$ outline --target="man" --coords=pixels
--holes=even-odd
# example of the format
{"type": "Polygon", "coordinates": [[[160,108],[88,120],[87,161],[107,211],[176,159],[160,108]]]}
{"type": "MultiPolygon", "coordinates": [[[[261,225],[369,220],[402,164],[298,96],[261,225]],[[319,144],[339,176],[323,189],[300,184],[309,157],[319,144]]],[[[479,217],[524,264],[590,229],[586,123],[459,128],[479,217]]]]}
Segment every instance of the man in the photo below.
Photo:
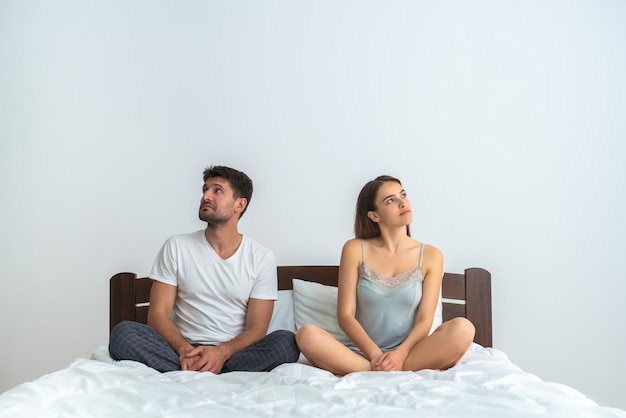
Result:
{"type": "Polygon", "coordinates": [[[268,371],[283,363],[297,361],[299,353],[293,332],[281,330],[266,335],[277,294],[276,264],[273,252],[238,232],[238,221],[246,210],[252,195],[253,187],[251,179],[243,172],[225,166],[211,166],[203,172],[204,183],[199,212],[200,220],[207,222],[207,228],[190,234],[175,235],[166,241],[157,257],[150,274],[153,281],[147,325],[125,320],[113,329],[110,336],[109,351],[112,358],[118,360],[126,359],[139,361],[162,372],[176,370],[208,371],[215,373],[235,371],[268,371]]]}

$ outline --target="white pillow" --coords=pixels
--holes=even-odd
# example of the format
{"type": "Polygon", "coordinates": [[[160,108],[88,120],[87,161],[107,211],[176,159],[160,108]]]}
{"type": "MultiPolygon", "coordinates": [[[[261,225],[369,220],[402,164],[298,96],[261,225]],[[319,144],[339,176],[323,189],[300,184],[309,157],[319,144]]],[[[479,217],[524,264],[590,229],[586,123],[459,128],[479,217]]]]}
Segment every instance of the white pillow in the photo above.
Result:
{"type": "Polygon", "coordinates": [[[275,301],[272,317],[267,332],[268,334],[277,330],[288,330],[294,332],[296,331],[294,318],[293,299],[293,291],[289,290],[279,290],[276,302],[275,301]]]}
{"type": "Polygon", "coordinates": [[[324,285],[299,279],[293,279],[293,306],[296,330],[306,324],[313,324],[327,331],[337,340],[345,344],[349,342],[349,339],[339,326],[337,320],[337,287],[324,285]]]}

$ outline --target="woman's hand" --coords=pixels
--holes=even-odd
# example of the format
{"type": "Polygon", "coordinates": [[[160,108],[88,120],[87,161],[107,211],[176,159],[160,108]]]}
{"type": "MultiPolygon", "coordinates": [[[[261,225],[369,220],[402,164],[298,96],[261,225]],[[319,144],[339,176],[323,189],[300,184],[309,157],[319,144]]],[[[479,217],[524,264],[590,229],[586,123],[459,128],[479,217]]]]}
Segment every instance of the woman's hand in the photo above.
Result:
{"type": "Polygon", "coordinates": [[[394,351],[387,352],[383,354],[374,361],[372,363],[372,370],[377,371],[402,371],[404,362],[407,356],[397,350],[392,350],[394,351]]]}

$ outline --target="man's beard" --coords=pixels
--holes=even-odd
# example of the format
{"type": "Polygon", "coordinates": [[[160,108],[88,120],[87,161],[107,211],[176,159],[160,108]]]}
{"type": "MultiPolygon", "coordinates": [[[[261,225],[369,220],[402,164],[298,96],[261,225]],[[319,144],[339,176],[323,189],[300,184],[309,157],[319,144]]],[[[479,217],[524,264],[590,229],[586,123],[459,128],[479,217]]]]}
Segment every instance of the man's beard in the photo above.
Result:
{"type": "Polygon", "coordinates": [[[226,216],[215,213],[203,213],[201,210],[199,213],[199,219],[205,222],[207,222],[208,226],[214,226],[212,227],[220,226],[226,223],[230,219],[226,216]]]}

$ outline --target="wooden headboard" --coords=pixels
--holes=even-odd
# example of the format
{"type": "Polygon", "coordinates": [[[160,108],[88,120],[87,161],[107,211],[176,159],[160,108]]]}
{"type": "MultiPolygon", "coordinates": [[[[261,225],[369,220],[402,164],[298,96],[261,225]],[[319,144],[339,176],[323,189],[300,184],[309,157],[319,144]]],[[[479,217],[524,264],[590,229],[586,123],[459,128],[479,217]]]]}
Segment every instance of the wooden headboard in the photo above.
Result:
{"type": "MultiPolygon", "coordinates": [[[[445,273],[442,285],[443,309],[443,321],[458,317],[466,317],[474,324],[476,331],[474,341],[485,347],[492,347],[492,316],[491,293],[491,275],[487,270],[480,268],[471,268],[465,270],[464,274],[445,273]]],[[[133,273],[119,273],[110,278],[110,329],[123,320],[130,320],[146,323],[147,317],[152,280],[148,278],[139,278],[133,273]]],[[[292,278],[316,282],[328,285],[337,286],[338,276],[338,266],[278,266],[278,290],[292,290],[292,278]]]]}

